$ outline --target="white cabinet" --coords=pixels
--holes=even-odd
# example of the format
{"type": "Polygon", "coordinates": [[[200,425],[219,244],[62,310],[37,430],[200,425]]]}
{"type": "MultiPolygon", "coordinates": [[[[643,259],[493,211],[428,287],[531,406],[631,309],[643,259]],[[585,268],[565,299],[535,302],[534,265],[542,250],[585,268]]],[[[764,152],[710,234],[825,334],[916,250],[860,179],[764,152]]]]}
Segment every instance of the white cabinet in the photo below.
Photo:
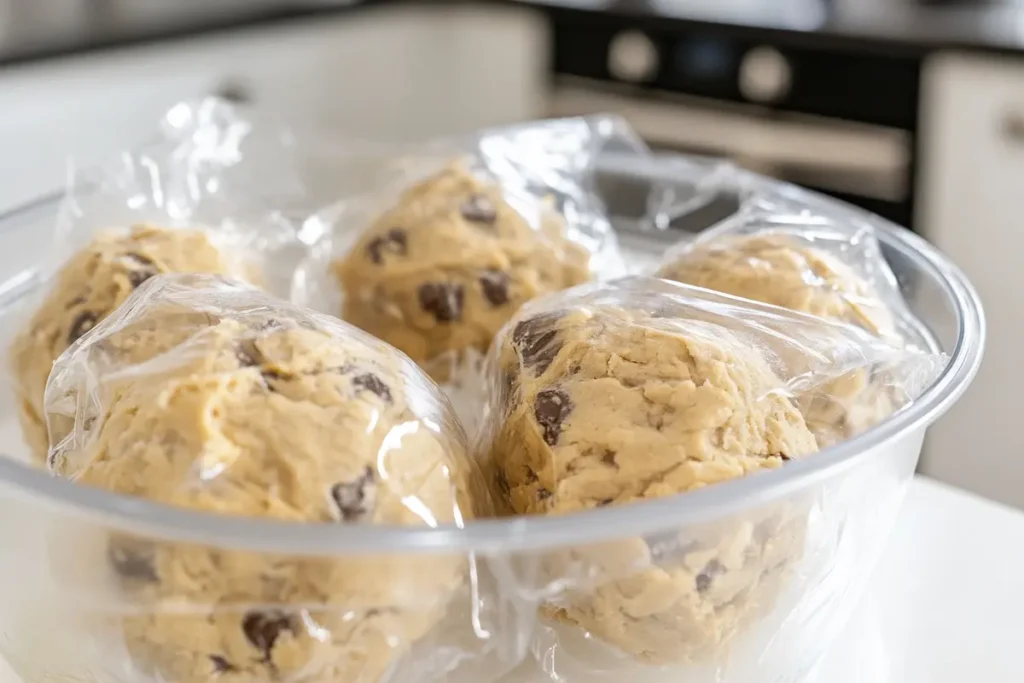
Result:
{"type": "Polygon", "coordinates": [[[988,320],[988,338],[984,364],[975,383],[961,403],[931,430],[922,466],[925,473],[1007,503],[1024,507],[1024,361],[1021,348],[1024,337],[1024,178],[1024,60],[950,54],[934,57],[926,66],[923,81],[922,121],[923,129],[923,165],[919,187],[920,231],[962,267],[983,298],[988,320]]]}
{"type": "Polygon", "coordinates": [[[160,114],[175,101],[216,92],[227,86],[249,97],[264,111],[329,129],[381,138],[411,138],[509,122],[535,116],[542,110],[546,73],[546,26],[537,14],[523,8],[429,7],[406,6],[369,10],[108,51],[0,70],[0,210],[62,185],[67,156],[87,164],[150,135],[160,114]]]}

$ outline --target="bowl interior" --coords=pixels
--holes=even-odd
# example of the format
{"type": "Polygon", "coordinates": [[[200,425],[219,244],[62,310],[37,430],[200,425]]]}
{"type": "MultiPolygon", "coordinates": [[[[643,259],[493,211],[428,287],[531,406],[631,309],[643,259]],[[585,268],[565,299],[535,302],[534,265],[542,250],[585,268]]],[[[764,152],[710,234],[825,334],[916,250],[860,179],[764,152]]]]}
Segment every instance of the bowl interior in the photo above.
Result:
{"type": "MultiPolygon", "coordinates": [[[[912,312],[923,322],[919,345],[943,351],[952,357],[944,377],[965,363],[973,367],[978,358],[956,358],[959,351],[980,355],[980,348],[963,349],[966,313],[964,306],[977,306],[968,285],[950,281],[960,275],[923,241],[908,232],[880,222],[879,236],[883,251],[912,312]]],[[[0,316],[4,320],[0,338],[5,350],[40,288],[40,266],[45,263],[52,243],[52,229],[60,199],[58,193],[0,217],[0,316]]],[[[673,229],[655,232],[620,216],[616,222],[625,254],[636,268],[654,262],[667,243],[679,238],[683,230],[673,229]]],[[[9,370],[5,361],[0,374],[0,453],[12,459],[24,461],[28,455],[16,418],[14,401],[9,390],[9,370]]],[[[598,186],[609,206],[635,204],[644,182],[656,183],[652,191],[662,192],[670,181],[651,179],[628,169],[607,175],[598,186]],[[622,200],[620,193],[632,196],[622,200]]],[[[503,521],[483,522],[480,530],[461,539],[468,545],[505,525],[494,538],[522,535],[503,521]]],[[[19,472],[17,478],[32,482],[32,494],[58,495],[50,485],[64,482],[39,482],[47,477],[39,472],[19,472]]],[[[745,493],[758,489],[749,482],[738,481],[720,485],[723,500],[742,501],[745,493]]],[[[728,198],[712,197],[715,209],[704,213],[709,224],[716,222],[732,203],[728,198]]],[[[104,507],[108,523],[126,510],[123,500],[104,507]]],[[[788,472],[766,474],[764,484],[785,482],[788,472]]],[[[707,204],[707,197],[690,202],[697,215],[707,204]]],[[[529,520],[539,527],[560,525],[559,520],[529,520]]],[[[455,538],[423,541],[424,548],[435,547],[455,538]]],[[[154,506],[150,521],[160,519],[160,506],[154,506]]],[[[980,308],[968,323],[981,325],[980,308]]],[[[839,447],[857,448],[860,437],[839,447]]],[[[89,500],[96,500],[102,492],[89,491],[89,500]]],[[[404,531],[403,538],[422,532],[431,530],[404,531]]],[[[618,515],[623,509],[596,511],[618,515]]],[[[227,534],[237,520],[223,525],[227,534]]],[[[803,470],[794,467],[793,477],[800,477],[803,470]]],[[[16,489],[21,488],[21,481],[8,481],[16,489]]],[[[11,479],[10,473],[0,472],[0,477],[11,479]]],[[[194,514],[193,524],[205,516],[194,514]]],[[[135,516],[141,525],[147,516],[135,516]]],[[[956,380],[963,382],[966,375],[958,374],[956,380]]],[[[367,536],[368,547],[376,544],[367,536]]],[[[687,509],[697,504],[697,495],[687,509]]],[[[206,523],[212,534],[215,525],[206,523]]],[[[685,230],[693,230],[693,220],[685,230]]],[[[671,189],[680,194],[679,186],[671,189]]],[[[552,543],[560,535],[551,536],[552,543]]]]}

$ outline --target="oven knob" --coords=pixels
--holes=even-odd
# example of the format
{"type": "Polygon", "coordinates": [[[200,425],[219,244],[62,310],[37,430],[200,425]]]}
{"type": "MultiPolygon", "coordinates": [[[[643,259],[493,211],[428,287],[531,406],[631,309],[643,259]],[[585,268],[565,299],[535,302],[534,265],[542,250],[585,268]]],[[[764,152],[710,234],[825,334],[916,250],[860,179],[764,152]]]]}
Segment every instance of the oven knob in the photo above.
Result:
{"type": "Polygon", "coordinates": [[[747,52],[742,61],[739,71],[739,88],[744,97],[752,101],[766,103],[778,101],[787,95],[791,87],[792,69],[786,57],[772,47],[757,47],[747,52]]]}
{"type": "Polygon", "coordinates": [[[617,79],[634,83],[652,80],[656,76],[659,66],[659,57],[657,48],[651,40],[644,34],[638,31],[626,31],[616,35],[609,46],[608,57],[608,68],[611,75],[617,79]]]}

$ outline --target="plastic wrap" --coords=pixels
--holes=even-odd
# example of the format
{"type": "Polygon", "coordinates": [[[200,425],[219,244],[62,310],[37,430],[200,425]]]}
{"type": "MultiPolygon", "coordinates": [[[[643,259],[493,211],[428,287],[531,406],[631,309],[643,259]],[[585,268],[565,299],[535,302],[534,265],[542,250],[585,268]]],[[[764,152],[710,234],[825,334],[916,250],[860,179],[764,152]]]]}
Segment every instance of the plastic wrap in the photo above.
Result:
{"type": "MultiPolygon", "coordinates": [[[[519,503],[543,513],[456,525],[455,508],[432,529],[414,500],[382,525],[337,522],[346,513],[319,489],[309,507],[264,506],[252,517],[249,502],[294,499],[317,486],[318,475],[291,448],[349,428],[344,416],[371,404],[390,420],[373,393],[352,398],[334,419],[293,427],[254,409],[235,430],[229,418],[239,405],[289,406],[295,397],[313,419],[338,391],[362,389],[348,373],[288,374],[308,353],[266,367],[255,356],[286,351],[293,335],[316,336],[321,320],[238,285],[218,284],[218,297],[247,302],[231,316],[211,316],[193,294],[184,292],[157,308],[123,306],[67,354],[106,369],[69,393],[51,395],[55,466],[72,481],[0,457],[0,516],[17,522],[0,526],[0,653],[25,683],[177,681],[385,681],[389,683],[605,683],[802,682],[839,631],[869,577],[914,471],[926,428],[963,393],[979,366],[985,328],[978,298],[957,268],[920,238],[827,200],[719,165],[635,155],[636,168],[656,179],[647,206],[650,227],[665,226],[715,193],[738,192],[745,209],[774,202],[778,214],[873,228],[910,309],[924,320],[900,342],[860,328],[670,283],[590,285],[555,297],[580,304],[564,314],[546,298],[523,312],[558,313],[539,335],[520,334],[519,353],[542,356],[572,322],[579,335],[548,368],[568,367],[568,390],[604,368],[594,353],[609,333],[583,339],[588,319],[623,331],[605,391],[594,391],[570,410],[605,424],[584,436],[595,446],[618,438],[621,451],[563,449],[543,441],[558,419],[531,426],[528,413],[499,423],[527,432],[516,450],[551,469],[513,472],[519,503]],[[908,377],[911,365],[938,363],[943,348],[952,359],[923,395],[878,427],[819,453],[808,450],[806,396],[833,397],[818,370],[908,377]],[[629,474],[621,459],[645,449],[635,463],[663,464],[657,428],[715,458],[667,472],[642,490],[602,492],[605,474],[629,474]],[[673,393],[654,385],[633,346],[642,338],[644,353],[681,371],[690,361],[656,350],[678,338],[692,342],[692,377],[709,379],[690,394],[724,410],[697,410],[682,387],[673,393]],[[110,454],[146,459],[186,448],[196,459],[179,480],[146,465],[118,471],[110,454]],[[705,439],[675,430],[683,414],[715,424],[748,400],[756,404],[749,427],[712,429],[705,439]],[[101,413],[97,401],[124,407],[169,385],[157,429],[148,411],[101,413]],[[264,471],[235,456],[243,446],[260,453],[287,441],[289,461],[264,471]],[[156,312],[161,323],[121,326],[119,335],[103,332],[119,318],[156,312]],[[245,321],[286,320],[260,331],[253,355],[245,321]],[[770,448],[738,451],[760,435],[792,456],[788,462],[770,448]],[[564,496],[594,507],[556,514],[564,496]],[[152,355],[177,329],[184,340],[167,353],[152,355]],[[779,386],[759,402],[752,386],[779,386]],[[249,488],[246,477],[265,471],[268,479],[249,488]],[[720,483],[698,487],[687,471],[720,483]],[[85,479],[103,471],[112,475],[91,487],[85,479]],[[622,408],[608,409],[609,397],[622,397],[622,408]],[[206,505],[233,500],[211,514],[206,505]],[[673,400],[682,408],[658,412],[673,400]],[[80,416],[74,393],[85,398],[80,416]]],[[[0,230],[0,246],[19,257],[0,289],[0,313],[10,314],[28,288],[21,274],[52,248],[49,232],[20,217],[0,230]]],[[[349,161],[324,157],[318,193],[331,195],[416,176],[414,164],[433,157],[420,153],[380,165],[357,186],[348,186],[349,161]]],[[[411,421],[459,443],[446,425],[450,415],[435,387],[403,358],[403,395],[425,400],[411,421]]],[[[622,229],[631,268],[657,261],[677,231],[622,229]]],[[[399,354],[335,321],[325,321],[386,356],[373,371],[382,381],[395,379],[387,361],[399,354]]],[[[498,393],[527,385],[541,392],[540,378],[495,370],[498,393]]],[[[10,396],[0,395],[8,421],[6,453],[20,455],[10,396]]],[[[318,223],[303,224],[299,243],[319,247],[318,223]]],[[[459,501],[459,469],[447,468],[451,500],[459,501]]],[[[335,454],[363,441],[346,433],[332,443],[335,454]]],[[[517,317],[500,337],[516,348],[517,317]]],[[[510,394],[488,407],[492,426],[510,394]]],[[[545,403],[557,419],[561,399],[545,403]]]]}
{"type": "MultiPolygon", "coordinates": [[[[910,315],[894,277],[883,256],[871,225],[854,219],[837,220],[806,207],[773,197],[754,196],[744,203],[737,214],[692,239],[685,240],[669,250],[657,271],[657,276],[710,289],[853,325],[898,345],[918,337],[919,323],[910,315]]],[[[865,367],[834,379],[821,397],[809,399],[803,410],[822,446],[834,443],[861,432],[880,421],[913,398],[900,381],[881,368],[865,367]]]]}
{"type": "MultiPolygon", "coordinates": [[[[115,312],[63,354],[56,364],[46,391],[46,409],[52,442],[48,460],[52,471],[84,485],[197,511],[304,523],[458,526],[491,510],[486,490],[466,451],[465,436],[443,395],[407,357],[347,324],[282,302],[239,282],[208,275],[164,275],[149,279],[115,312]]],[[[113,643],[103,666],[122,666],[133,674],[107,680],[214,681],[230,675],[246,681],[294,680],[372,682],[383,680],[417,642],[431,637],[450,610],[466,610],[466,629],[475,605],[454,600],[471,593],[469,560],[461,554],[437,554],[414,561],[386,555],[339,559],[272,556],[117,534],[97,534],[58,549],[72,559],[81,594],[97,599],[95,630],[113,643]]],[[[437,672],[421,662],[423,678],[437,672]]],[[[430,666],[451,666],[441,655],[430,666]]],[[[451,648],[446,657],[467,656],[451,648]]]]}
{"type": "MultiPolygon", "coordinates": [[[[504,514],[558,515],[683,494],[816,456],[819,446],[802,413],[810,402],[825,397],[833,381],[857,370],[869,370],[915,396],[932,382],[945,357],[877,337],[858,328],[707,290],[650,278],[629,278],[608,283],[586,285],[528,303],[502,331],[489,356],[491,397],[477,450],[504,514]]],[[[809,504],[796,498],[751,510],[740,518],[666,534],[550,552],[520,566],[513,582],[521,593],[542,597],[541,614],[547,624],[540,632],[536,647],[550,673],[568,681],[586,681],[606,667],[621,673],[632,666],[681,667],[679,680],[704,680],[692,671],[724,671],[739,641],[744,648],[798,577],[808,546],[809,504]]],[[[810,590],[788,609],[804,609],[817,598],[810,590]]]]}
{"type": "Polygon", "coordinates": [[[343,318],[404,350],[438,381],[476,393],[478,361],[497,332],[522,303],[542,294],[624,272],[615,237],[590,184],[594,157],[608,145],[640,145],[616,118],[552,120],[486,132],[463,139],[431,142],[394,159],[395,180],[378,192],[347,200],[307,222],[306,230],[325,234],[319,257],[330,260],[335,283],[305,292],[322,309],[341,312],[343,318]]]}
{"type": "Polygon", "coordinates": [[[45,456],[46,438],[42,415],[43,389],[53,361],[78,337],[118,307],[135,288],[154,274],[166,272],[209,272],[242,277],[285,294],[291,290],[291,271],[305,252],[289,222],[269,207],[286,205],[303,195],[297,169],[289,168],[290,133],[269,121],[259,125],[218,99],[176,105],[163,117],[157,138],[136,150],[122,153],[104,165],[72,172],[56,223],[52,250],[36,275],[49,283],[45,293],[25,310],[33,310],[12,343],[10,354],[23,431],[37,462],[45,456]]]}

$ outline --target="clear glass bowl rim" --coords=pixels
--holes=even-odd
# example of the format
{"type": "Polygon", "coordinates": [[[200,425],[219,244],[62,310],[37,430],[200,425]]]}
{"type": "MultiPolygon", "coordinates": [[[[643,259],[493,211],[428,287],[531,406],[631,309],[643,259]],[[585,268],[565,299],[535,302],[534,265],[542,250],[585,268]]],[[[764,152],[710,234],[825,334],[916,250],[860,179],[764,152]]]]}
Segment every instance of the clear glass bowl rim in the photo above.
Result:
{"type": "MultiPolygon", "coordinates": [[[[414,527],[287,522],[254,518],[232,517],[178,508],[72,483],[6,457],[0,457],[0,483],[8,495],[25,497],[35,504],[45,503],[72,517],[144,537],[252,551],[290,555],[329,556],[400,553],[471,553],[500,554],[547,549],[647,535],[688,526],[706,524],[775,501],[838,475],[868,457],[881,457],[885,450],[879,447],[906,433],[927,427],[955,403],[976,375],[984,350],[985,320],[979,296],[960,269],[925,240],[909,231],[840,201],[740,171],[740,185],[755,185],[823,210],[870,222],[881,242],[907,259],[923,274],[938,283],[958,316],[957,338],[947,364],[937,379],[916,401],[887,420],[856,437],[821,451],[816,457],[791,462],[785,467],[678,496],[557,516],[476,520],[463,527],[414,527]]],[[[37,209],[54,201],[53,195],[0,216],[0,226],[15,215],[37,209]]]]}

